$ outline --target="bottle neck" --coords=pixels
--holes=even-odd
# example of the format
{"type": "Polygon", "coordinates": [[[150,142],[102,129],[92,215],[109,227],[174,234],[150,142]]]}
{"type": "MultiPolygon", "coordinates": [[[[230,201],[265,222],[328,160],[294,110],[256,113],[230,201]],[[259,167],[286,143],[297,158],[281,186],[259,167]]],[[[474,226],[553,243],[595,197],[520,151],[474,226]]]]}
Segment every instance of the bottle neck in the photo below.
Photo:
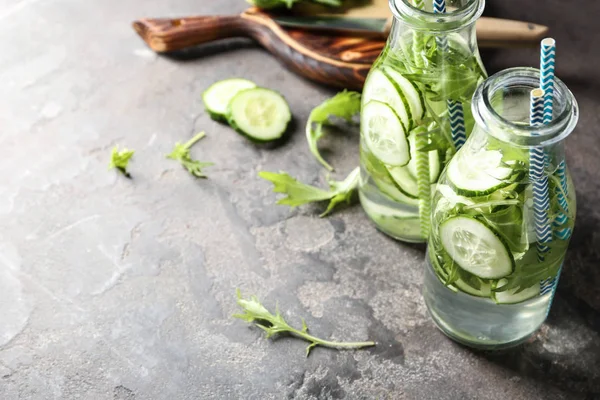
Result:
{"type": "Polygon", "coordinates": [[[446,0],[447,8],[445,13],[434,13],[431,4],[428,4],[421,9],[417,8],[412,2],[416,0],[389,0],[389,4],[395,19],[395,24],[402,24],[407,25],[412,29],[427,32],[434,35],[441,34],[447,34],[456,31],[468,29],[474,25],[477,20],[482,14],[485,7],[485,0],[446,0]]]}
{"type": "Polygon", "coordinates": [[[472,108],[473,114],[480,131],[492,136],[501,141],[520,148],[529,148],[561,145],[564,140],[574,129],[577,123],[579,114],[577,103],[573,95],[562,81],[556,79],[552,100],[553,120],[547,124],[534,127],[530,126],[530,95],[532,90],[540,87],[540,70],[532,68],[512,68],[498,73],[487,80],[478,88],[473,97],[472,108]]]}

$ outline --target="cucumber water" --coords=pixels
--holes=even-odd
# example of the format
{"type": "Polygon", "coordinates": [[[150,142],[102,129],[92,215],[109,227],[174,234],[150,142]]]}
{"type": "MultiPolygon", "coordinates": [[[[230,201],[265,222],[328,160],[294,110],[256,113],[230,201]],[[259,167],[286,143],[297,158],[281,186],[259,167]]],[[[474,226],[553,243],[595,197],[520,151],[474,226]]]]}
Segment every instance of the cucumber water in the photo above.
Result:
{"type": "MultiPolygon", "coordinates": [[[[380,230],[397,239],[409,242],[424,242],[427,238],[419,218],[429,219],[426,208],[420,211],[420,206],[419,165],[429,166],[422,173],[420,186],[436,183],[443,168],[456,150],[453,142],[448,107],[448,101],[460,102],[464,111],[464,119],[467,135],[475,124],[471,114],[471,95],[487,75],[480,60],[471,26],[464,31],[442,34],[448,45],[446,50],[440,47],[439,37],[422,30],[414,30],[408,25],[403,29],[394,30],[384,50],[368,75],[363,92],[363,106],[361,114],[361,176],[360,197],[364,210],[380,230]]],[[[396,20],[395,25],[402,24],[402,20],[396,20]]]]}
{"type": "Polygon", "coordinates": [[[487,349],[495,349],[513,346],[527,339],[546,320],[563,265],[574,226],[576,210],[575,191],[565,161],[563,139],[574,127],[577,120],[576,103],[562,82],[556,81],[555,111],[558,116],[564,109],[563,120],[546,126],[545,137],[537,134],[537,128],[530,128],[530,91],[539,85],[539,70],[517,68],[501,72],[488,79],[476,92],[473,99],[477,125],[466,143],[450,161],[441,175],[432,198],[431,228],[423,293],[426,305],[436,324],[450,337],[469,346],[487,349]]]}

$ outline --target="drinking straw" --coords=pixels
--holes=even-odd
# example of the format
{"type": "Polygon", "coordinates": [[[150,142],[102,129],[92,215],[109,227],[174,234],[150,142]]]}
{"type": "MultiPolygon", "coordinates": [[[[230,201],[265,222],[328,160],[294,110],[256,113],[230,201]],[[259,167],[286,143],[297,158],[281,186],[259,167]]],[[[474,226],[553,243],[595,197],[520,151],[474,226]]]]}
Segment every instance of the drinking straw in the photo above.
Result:
{"type": "Polygon", "coordinates": [[[446,13],[446,5],[445,0],[434,0],[433,3],[434,13],[446,13]]]}
{"type": "MultiPolygon", "coordinates": [[[[537,243],[538,259],[541,263],[544,259],[544,255],[549,249],[548,245],[552,240],[552,232],[548,217],[549,207],[550,209],[548,178],[544,171],[545,165],[545,153],[542,147],[535,147],[530,150],[530,167],[529,171],[530,179],[533,183],[534,218],[537,243]]],[[[534,127],[543,125],[544,107],[544,98],[545,92],[539,88],[531,90],[530,117],[530,125],[534,127]]],[[[539,134],[534,132],[532,135],[536,136],[539,134]]]]}
{"type": "MultiPolygon", "coordinates": [[[[428,238],[430,229],[431,199],[430,169],[429,154],[427,151],[418,151],[427,145],[428,141],[424,132],[418,132],[416,136],[415,151],[417,174],[417,182],[419,201],[420,233],[423,238],[428,238]]],[[[416,30],[413,35],[413,50],[415,57],[415,66],[420,70],[419,73],[423,73],[423,69],[425,66],[422,54],[424,51],[423,35],[416,30]]],[[[420,9],[424,9],[424,0],[415,0],[415,6],[420,9]]]]}
{"type": "MultiPolygon", "coordinates": [[[[551,38],[544,38],[541,43],[541,62],[540,85],[545,92],[544,105],[544,124],[550,123],[553,118],[553,103],[555,80],[556,41],[551,38]]],[[[566,164],[563,159],[557,167],[556,174],[560,181],[560,188],[556,188],[558,202],[563,211],[558,213],[553,224],[556,229],[568,222],[567,214],[569,210],[567,198],[568,194],[568,188],[566,174],[566,164]]],[[[568,240],[573,232],[568,228],[559,229],[554,233],[560,240],[568,240]]]]}
{"type": "MultiPolygon", "coordinates": [[[[466,140],[466,131],[464,117],[464,111],[462,103],[449,99],[447,103],[450,118],[451,134],[454,145],[457,151],[463,146],[466,140]]],[[[436,39],[438,47],[443,54],[447,53],[449,49],[447,38],[445,36],[441,36],[436,39]]],[[[434,0],[433,5],[434,13],[446,13],[446,5],[445,0],[434,0]]]]}
{"type": "MultiPolygon", "coordinates": [[[[423,35],[416,30],[413,33],[413,53],[415,60],[415,66],[419,69],[423,69],[424,67],[423,57],[423,53],[425,49],[425,43],[424,45],[423,35]]],[[[423,10],[425,5],[423,0],[414,0],[414,4],[417,9],[423,10]]]]}
{"type": "Polygon", "coordinates": [[[455,145],[457,150],[458,150],[463,146],[466,141],[466,131],[464,119],[464,112],[462,103],[457,101],[452,100],[448,100],[447,102],[450,119],[452,139],[455,145]]]}

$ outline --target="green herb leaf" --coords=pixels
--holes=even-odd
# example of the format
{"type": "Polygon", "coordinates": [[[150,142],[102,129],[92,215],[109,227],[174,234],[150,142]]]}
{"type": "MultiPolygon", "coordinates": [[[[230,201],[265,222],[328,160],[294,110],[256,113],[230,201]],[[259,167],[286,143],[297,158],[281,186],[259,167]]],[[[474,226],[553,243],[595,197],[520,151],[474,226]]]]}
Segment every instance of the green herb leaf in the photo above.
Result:
{"type": "Polygon", "coordinates": [[[361,93],[344,90],[312,110],[306,126],[306,134],[310,149],[312,153],[322,165],[324,165],[328,170],[333,171],[333,167],[324,160],[319,151],[318,146],[318,142],[324,135],[324,127],[332,125],[331,117],[335,117],[351,122],[354,115],[360,113],[361,103],[361,93]]]}
{"type": "MultiPolygon", "coordinates": [[[[290,8],[297,3],[304,2],[303,0],[246,0],[251,4],[259,8],[264,9],[270,9],[282,7],[290,8]]],[[[343,0],[310,0],[310,2],[321,4],[328,6],[337,7],[341,6],[343,0]]]]}
{"type": "Polygon", "coordinates": [[[202,170],[204,168],[215,164],[208,162],[202,162],[192,159],[190,155],[190,148],[201,139],[206,136],[204,132],[201,132],[191,139],[191,140],[184,144],[177,142],[173,151],[166,156],[168,158],[179,161],[183,167],[187,169],[191,174],[199,178],[205,178],[207,177],[202,170]]]}
{"type": "Polygon", "coordinates": [[[302,321],[302,329],[297,329],[289,325],[277,308],[275,314],[270,313],[260,302],[255,295],[247,299],[244,299],[238,288],[237,293],[237,302],[244,312],[243,314],[234,314],[233,317],[254,324],[266,332],[267,338],[270,338],[278,334],[288,334],[310,342],[306,352],[307,358],[314,347],[319,346],[340,349],[357,349],[367,347],[376,346],[375,342],[370,341],[364,342],[337,342],[325,340],[313,336],[308,333],[308,328],[303,318],[302,321]]]}
{"type": "Polygon", "coordinates": [[[270,9],[274,8],[283,7],[291,8],[298,0],[247,0],[248,3],[262,9],[270,9]]]}
{"type": "Polygon", "coordinates": [[[125,176],[129,178],[131,177],[127,171],[127,167],[129,162],[133,156],[135,151],[133,150],[129,150],[125,148],[119,152],[118,145],[113,148],[111,155],[111,159],[109,165],[109,170],[113,168],[117,169],[125,176]]]}
{"type": "Polygon", "coordinates": [[[324,213],[319,216],[323,217],[327,215],[339,204],[345,202],[350,202],[356,189],[357,190],[360,170],[356,167],[348,176],[344,181],[328,181],[331,190],[325,190],[299,182],[288,174],[283,172],[277,173],[262,171],[258,173],[260,177],[274,183],[274,192],[288,195],[280,200],[276,204],[287,205],[294,207],[314,202],[329,200],[330,202],[324,213]]]}

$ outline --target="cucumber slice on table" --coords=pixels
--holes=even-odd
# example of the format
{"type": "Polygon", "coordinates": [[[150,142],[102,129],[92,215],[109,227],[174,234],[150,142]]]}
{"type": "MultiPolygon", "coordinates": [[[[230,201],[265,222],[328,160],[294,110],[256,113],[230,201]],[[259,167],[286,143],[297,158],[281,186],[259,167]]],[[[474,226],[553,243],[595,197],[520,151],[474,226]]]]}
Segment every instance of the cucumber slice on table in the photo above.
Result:
{"type": "Polygon", "coordinates": [[[401,91],[409,107],[414,124],[419,125],[422,121],[426,113],[424,98],[422,94],[413,83],[391,67],[385,67],[384,72],[395,83],[397,88],[401,91]]]}
{"type": "Polygon", "coordinates": [[[410,155],[409,146],[404,128],[398,116],[388,104],[373,100],[368,103],[363,107],[361,115],[361,128],[366,145],[376,158],[385,164],[392,166],[405,166],[410,160],[410,155]]]}
{"type": "Polygon", "coordinates": [[[502,152],[494,150],[486,150],[475,154],[460,153],[451,160],[448,166],[447,173],[450,185],[454,188],[457,193],[464,196],[472,197],[485,196],[494,192],[513,183],[514,172],[512,168],[508,167],[502,163],[502,152]]]}
{"type": "MultiPolygon", "coordinates": [[[[518,288],[506,290],[507,291],[498,291],[493,293],[493,299],[499,304],[512,304],[519,303],[537,296],[540,294],[540,283],[536,282],[534,285],[521,291],[517,293],[518,288]]],[[[507,279],[503,279],[498,282],[498,289],[501,289],[501,287],[508,283],[507,279]]]]}
{"type": "Polygon", "coordinates": [[[379,69],[375,69],[370,73],[363,92],[363,104],[367,104],[372,101],[375,100],[389,105],[398,116],[405,131],[408,132],[413,128],[413,122],[409,105],[402,91],[399,87],[389,76],[379,69]]]}
{"type": "Polygon", "coordinates": [[[226,116],[229,103],[234,96],[243,90],[254,88],[256,87],[256,83],[245,79],[233,78],[217,82],[210,86],[203,94],[203,100],[205,107],[212,119],[220,121],[227,122],[226,116]]]}
{"type": "Polygon", "coordinates": [[[444,249],[453,260],[464,270],[482,279],[499,279],[509,275],[515,270],[515,262],[508,246],[498,233],[484,223],[470,217],[459,216],[450,218],[442,223],[439,229],[441,242],[444,249]]]}
{"type": "Polygon", "coordinates": [[[285,132],[292,116],[289,106],[285,99],[278,93],[272,90],[261,88],[253,88],[244,90],[235,95],[229,103],[227,118],[230,125],[239,132],[256,141],[263,142],[275,140],[281,138],[285,132]]]}

